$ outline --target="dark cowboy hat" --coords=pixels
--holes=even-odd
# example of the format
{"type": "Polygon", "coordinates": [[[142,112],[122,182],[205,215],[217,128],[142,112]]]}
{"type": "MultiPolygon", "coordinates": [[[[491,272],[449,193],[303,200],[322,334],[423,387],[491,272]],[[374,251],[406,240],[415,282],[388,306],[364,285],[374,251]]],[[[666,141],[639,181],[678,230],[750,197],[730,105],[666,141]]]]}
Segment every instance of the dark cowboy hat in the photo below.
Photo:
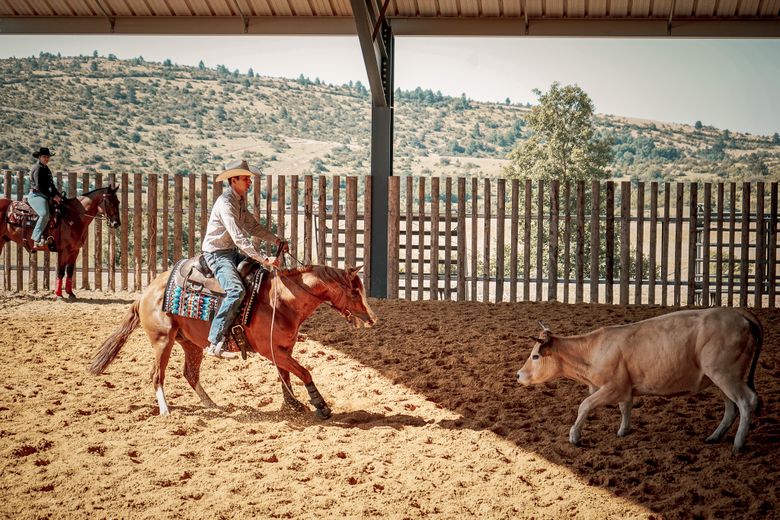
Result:
{"type": "Polygon", "coordinates": [[[38,151],[33,153],[32,155],[35,159],[41,156],[54,156],[47,147],[41,147],[38,151]]]}

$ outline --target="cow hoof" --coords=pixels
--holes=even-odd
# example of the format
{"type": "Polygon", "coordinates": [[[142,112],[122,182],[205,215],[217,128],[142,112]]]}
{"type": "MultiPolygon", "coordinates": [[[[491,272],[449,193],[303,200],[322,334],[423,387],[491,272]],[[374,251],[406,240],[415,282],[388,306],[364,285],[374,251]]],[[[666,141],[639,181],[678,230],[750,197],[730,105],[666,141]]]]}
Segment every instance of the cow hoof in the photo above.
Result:
{"type": "Polygon", "coordinates": [[[620,437],[624,437],[630,434],[631,432],[631,430],[629,429],[627,430],[619,430],[617,434],[620,437]]]}
{"type": "Polygon", "coordinates": [[[704,442],[708,444],[713,444],[718,443],[722,440],[721,439],[720,437],[710,436],[711,437],[707,437],[704,442]]]}
{"type": "Polygon", "coordinates": [[[329,407],[325,406],[321,407],[323,408],[317,408],[315,412],[316,417],[321,420],[326,420],[330,418],[331,416],[331,411],[329,407]]]}

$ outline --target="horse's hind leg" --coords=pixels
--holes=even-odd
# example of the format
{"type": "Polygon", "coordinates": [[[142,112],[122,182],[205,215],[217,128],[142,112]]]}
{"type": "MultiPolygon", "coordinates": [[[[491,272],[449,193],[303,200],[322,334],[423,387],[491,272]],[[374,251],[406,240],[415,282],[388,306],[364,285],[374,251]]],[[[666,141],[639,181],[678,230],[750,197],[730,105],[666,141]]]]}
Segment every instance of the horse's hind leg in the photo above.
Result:
{"type": "Polygon", "coordinates": [[[176,340],[182,345],[185,355],[184,376],[199,397],[203,405],[208,408],[216,408],[217,406],[202,387],[199,381],[200,369],[204,354],[203,348],[198,346],[190,341],[185,339],[181,335],[176,340]]]}
{"type": "Polygon", "coordinates": [[[163,388],[164,384],[165,373],[175,339],[176,332],[170,330],[168,334],[158,334],[152,340],[153,345],[155,352],[155,360],[151,376],[152,381],[158,402],[160,416],[165,416],[169,414],[168,406],[165,397],[163,388]]]}

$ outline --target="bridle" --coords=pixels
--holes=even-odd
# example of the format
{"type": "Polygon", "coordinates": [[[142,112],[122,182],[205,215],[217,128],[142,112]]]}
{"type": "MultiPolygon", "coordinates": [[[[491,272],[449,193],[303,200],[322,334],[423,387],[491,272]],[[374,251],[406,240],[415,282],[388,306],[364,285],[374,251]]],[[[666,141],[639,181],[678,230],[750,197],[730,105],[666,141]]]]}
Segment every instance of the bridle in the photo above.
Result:
{"type": "MultiPolygon", "coordinates": [[[[328,300],[328,299],[313,293],[309,288],[293,279],[292,277],[288,277],[287,279],[304,292],[316,299],[320,300],[321,303],[325,303],[338,312],[350,323],[353,316],[352,312],[343,305],[341,305],[347,297],[345,292],[341,292],[337,297],[335,302],[328,300]]],[[[348,291],[352,289],[339,281],[339,285],[348,291]]],[[[277,278],[282,275],[277,272],[276,274],[277,278]]],[[[294,259],[300,263],[300,261],[289,255],[294,259]]],[[[303,264],[301,263],[301,266],[308,267],[303,264]]],[[[277,289],[275,286],[275,292],[277,289]]]]}

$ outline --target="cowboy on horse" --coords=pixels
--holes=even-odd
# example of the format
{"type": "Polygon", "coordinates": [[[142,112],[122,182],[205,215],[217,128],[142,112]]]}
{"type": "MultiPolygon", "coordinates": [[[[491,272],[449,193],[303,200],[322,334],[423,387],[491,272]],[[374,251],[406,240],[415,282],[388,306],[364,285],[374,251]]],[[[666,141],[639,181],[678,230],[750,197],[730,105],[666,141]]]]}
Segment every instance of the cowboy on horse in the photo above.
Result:
{"type": "Polygon", "coordinates": [[[251,258],[267,268],[278,267],[279,261],[260,253],[252,242],[251,237],[257,237],[266,242],[276,243],[280,252],[286,250],[287,243],[259,223],[247,209],[246,202],[246,195],[251,189],[253,177],[259,177],[260,173],[257,169],[249,166],[245,160],[238,163],[232,163],[227,169],[217,176],[216,181],[228,180],[229,186],[216,201],[212,209],[202,245],[202,250],[205,261],[226,294],[212,322],[208,337],[210,344],[205,353],[220,358],[236,358],[237,354],[223,349],[227,329],[232,325],[244,299],[245,289],[242,279],[237,269],[239,262],[245,258],[251,258]]]}
{"type": "Polygon", "coordinates": [[[30,192],[27,197],[28,203],[38,215],[38,219],[33,230],[32,239],[35,248],[42,248],[48,245],[48,238],[44,238],[43,234],[49,222],[51,216],[50,199],[59,204],[63,197],[56,187],[51,171],[48,166],[50,157],[54,155],[47,147],[42,147],[31,155],[38,160],[30,171],[30,192]]]}

